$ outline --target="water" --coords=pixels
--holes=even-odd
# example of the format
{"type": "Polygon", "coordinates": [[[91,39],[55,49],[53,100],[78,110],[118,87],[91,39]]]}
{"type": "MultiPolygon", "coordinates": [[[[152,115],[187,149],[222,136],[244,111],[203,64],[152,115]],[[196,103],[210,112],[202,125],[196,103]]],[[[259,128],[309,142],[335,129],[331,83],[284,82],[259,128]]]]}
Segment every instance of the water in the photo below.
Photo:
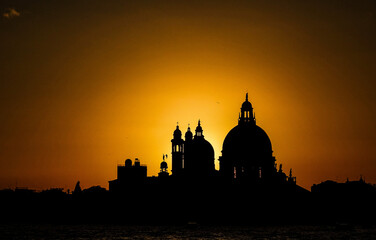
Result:
{"type": "Polygon", "coordinates": [[[0,227],[0,239],[31,239],[35,240],[44,239],[76,239],[84,240],[88,239],[101,240],[115,239],[119,240],[130,239],[376,239],[376,228],[373,226],[354,226],[344,225],[322,226],[271,226],[267,227],[253,226],[193,226],[134,226],[112,225],[60,225],[40,224],[36,225],[30,224],[2,224],[0,227]]]}

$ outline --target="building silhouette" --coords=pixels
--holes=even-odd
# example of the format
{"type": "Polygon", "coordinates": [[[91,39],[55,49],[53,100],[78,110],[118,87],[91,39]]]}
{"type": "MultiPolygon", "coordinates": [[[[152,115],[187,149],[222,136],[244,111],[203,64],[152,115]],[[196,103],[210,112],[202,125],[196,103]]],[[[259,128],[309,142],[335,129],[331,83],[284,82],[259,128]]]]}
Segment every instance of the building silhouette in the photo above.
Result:
{"type": "Polygon", "coordinates": [[[185,141],[181,137],[181,132],[178,125],[174,132],[172,141],[172,175],[176,177],[183,177],[191,179],[193,178],[198,179],[202,179],[214,176],[216,172],[215,168],[214,159],[214,150],[211,144],[204,138],[203,131],[201,124],[199,119],[195,132],[194,137],[189,126],[185,135],[185,141]]]}
{"type": "Polygon", "coordinates": [[[132,160],[130,159],[125,160],[125,164],[123,165],[118,165],[117,170],[117,179],[110,181],[109,182],[109,190],[112,191],[122,191],[131,187],[138,186],[144,184],[146,179],[147,179],[147,166],[143,165],[141,165],[139,159],[136,158],[134,164],[132,164],[132,160]]]}
{"type": "Polygon", "coordinates": [[[252,105],[249,101],[247,92],[245,100],[241,106],[238,122],[237,126],[230,130],[223,142],[222,155],[219,159],[220,170],[215,170],[215,159],[214,150],[210,142],[205,139],[200,119],[193,135],[189,125],[183,139],[181,131],[178,124],[174,130],[171,142],[172,170],[170,175],[168,171],[168,166],[166,161],[167,155],[163,155],[163,160],[160,166],[160,171],[157,177],[147,177],[147,170],[146,166],[141,166],[138,160],[132,166],[132,162],[129,158],[125,161],[125,165],[118,166],[118,178],[109,182],[109,190],[115,192],[126,191],[131,186],[145,184],[157,184],[162,182],[158,179],[164,178],[163,182],[171,182],[170,184],[178,183],[186,185],[192,184],[201,185],[208,183],[215,184],[230,184],[234,183],[253,184],[296,184],[296,178],[292,176],[292,170],[288,176],[283,172],[281,163],[277,171],[276,159],[273,154],[271,141],[265,131],[257,125],[252,105]]]}
{"type": "MultiPolygon", "coordinates": [[[[241,107],[241,111],[239,115],[238,124],[227,135],[223,143],[222,155],[219,159],[220,163],[220,175],[227,179],[234,179],[238,181],[255,182],[278,182],[285,181],[286,177],[282,170],[282,164],[277,172],[276,158],[273,156],[272,145],[270,139],[264,130],[256,124],[256,120],[252,105],[248,99],[248,92],[246,98],[241,107]]],[[[290,182],[295,182],[295,177],[294,179],[290,173],[290,182]]]]}
{"type": "Polygon", "coordinates": [[[172,170],[170,174],[167,162],[168,155],[164,153],[158,176],[147,177],[147,167],[138,160],[127,159],[123,164],[117,166],[117,179],[109,181],[109,191],[99,186],[95,186],[82,190],[79,180],[72,194],[63,192],[63,189],[51,189],[40,193],[26,189],[6,190],[0,191],[0,199],[4,201],[1,210],[1,218],[5,223],[14,222],[43,222],[89,223],[93,222],[143,224],[184,224],[191,222],[214,224],[256,224],[291,223],[295,224],[310,223],[335,223],[339,222],[368,223],[370,218],[375,224],[376,206],[376,186],[365,183],[363,177],[358,181],[349,181],[342,183],[327,181],[312,186],[311,192],[297,185],[291,169],[288,176],[282,171],[282,164],[277,165],[272,149],[271,141],[265,131],[257,125],[252,105],[249,101],[247,95],[242,105],[237,125],[229,131],[223,142],[222,155],[219,159],[219,171],[214,168],[214,151],[212,145],[204,138],[203,129],[199,120],[193,135],[189,125],[183,139],[179,126],[173,131],[171,143],[172,170]]]}
{"type": "Polygon", "coordinates": [[[245,221],[240,215],[255,216],[246,220],[248,222],[263,222],[292,220],[301,218],[308,212],[301,212],[297,206],[297,202],[302,204],[308,202],[310,192],[296,184],[296,179],[292,174],[292,169],[287,177],[282,168],[282,164],[277,168],[276,159],[273,155],[271,142],[265,131],[257,125],[252,105],[248,99],[248,93],[243,101],[237,125],[229,131],[223,142],[222,155],[219,159],[219,169],[215,170],[215,159],[214,150],[211,144],[204,136],[204,129],[199,119],[194,132],[192,132],[189,124],[184,136],[178,124],[172,133],[171,146],[171,175],[166,160],[168,155],[163,153],[163,160],[160,165],[160,171],[157,176],[147,177],[147,168],[136,161],[133,166],[131,160],[126,160],[124,165],[118,166],[118,178],[109,182],[109,193],[117,204],[127,203],[127,206],[134,206],[123,210],[119,217],[127,215],[133,221],[142,220],[144,212],[153,213],[162,221],[180,220],[184,222],[190,219],[212,222],[219,221],[235,223],[245,221]],[[166,203],[170,208],[169,214],[161,213],[159,206],[166,206],[166,203]],[[274,209],[274,206],[277,201],[283,208],[274,209]]]}

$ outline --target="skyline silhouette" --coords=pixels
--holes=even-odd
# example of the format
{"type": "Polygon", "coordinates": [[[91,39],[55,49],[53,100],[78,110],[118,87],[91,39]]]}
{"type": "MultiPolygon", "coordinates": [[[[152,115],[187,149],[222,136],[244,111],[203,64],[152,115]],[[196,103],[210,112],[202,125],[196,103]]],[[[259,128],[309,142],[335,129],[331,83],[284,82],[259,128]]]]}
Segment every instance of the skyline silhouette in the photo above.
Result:
{"type": "Polygon", "coordinates": [[[5,0],[0,2],[0,96],[0,189],[28,187],[34,189],[62,188],[71,190],[79,179],[83,189],[98,185],[106,187],[108,179],[116,179],[116,164],[123,164],[125,159],[139,159],[148,166],[148,176],[159,175],[161,155],[168,153],[167,164],[172,167],[170,152],[171,127],[177,123],[185,131],[190,123],[193,130],[200,118],[207,139],[214,149],[215,169],[220,170],[218,159],[221,155],[223,141],[230,129],[238,123],[239,102],[243,102],[246,91],[255,109],[257,122],[273,141],[273,154],[286,172],[292,167],[300,185],[308,190],[312,185],[328,180],[343,182],[360,179],[361,174],[367,182],[376,183],[376,155],[372,154],[376,141],[376,114],[375,79],[376,5],[374,1],[325,1],[305,2],[243,1],[232,3],[225,1],[187,2],[165,1],[106,1],[74,2],[17,1],[5,0]]]}
{"type": "Polygon", "coordinates": [[[256,120],[252,105],[248,99],[248,93],[246,93],[245,101],[242,103],[239,115],[238,124],[230,130],[223,142],[222,156],[218,158],[220,168],[215,170],[215,157],[214,150],[210,142],[205,139],[203,128],[199,119],[194,132],[188,126],[187,130],[183,136],[178,124],[173,132],[173,137],[171,140],[171,177],[168,170],[167,155],[163,154],[163,160],[160,166],[160,172],[158,175],[158,179],[154,177],[147,177],[147,166],[142,166],[137,158],[133,165],[131,159],[125,160],[125,165],[118,165],[117,170],[117,179],[109,181],[109,191],[119,193],[125,191],[129,188],[133,188],[132,185],[142,188],[146,184],[154,184],[156,185],[170,183],[168,186],[179,186],[178,182],[184,185],[199,185],[209,183],[215,186],[233,184],[235,183],[240,185],[255,184],[262,186],[280,186],[289,185],[296,188],[296,191],[304,191],[304,189],[296,186],[296,177],[292,176],[292,168],[288,176],[282,171],[282,163],[277,163],[276,158],[273,154],[271,141],[266,133],[261,127],[256,124],[256,120]]]}

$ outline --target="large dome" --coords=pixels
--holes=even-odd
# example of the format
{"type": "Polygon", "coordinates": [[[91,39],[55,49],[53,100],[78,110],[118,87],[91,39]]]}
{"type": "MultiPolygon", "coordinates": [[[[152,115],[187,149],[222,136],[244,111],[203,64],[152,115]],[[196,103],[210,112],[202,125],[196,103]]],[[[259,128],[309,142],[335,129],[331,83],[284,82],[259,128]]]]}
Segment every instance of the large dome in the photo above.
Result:
{"type": "Polygon", "coordinates": [[[241,113],[239,117],[238,125],[231,130],[227,135],[223,143],[222,152],[222,157],[220,157],[220,171],[222,175],[233,179],[237,178],[242,179],[252,179],[256,181],[263,179],[271,179],[273,175],[276,171],[275,166],[275,159],[273,155],[271,142],[268,136],[263,129],[256,125],[256,124],[251,103],[248,100],[248,94],[246,94],[246,101],[242,104],[241,113]]]}
{"type": "Polygon", "coordinates": [[[233,128],[227,135],[224,141],[222,151],[223,155],[232,156],[236,158],[238,156],[242,158],[253,159],[263,157],[272,156],[272,147],[271,142],[268,136],[263,129],[258,126],[254,124],[247,124],[243,125],[239,125],[233,128]]]}

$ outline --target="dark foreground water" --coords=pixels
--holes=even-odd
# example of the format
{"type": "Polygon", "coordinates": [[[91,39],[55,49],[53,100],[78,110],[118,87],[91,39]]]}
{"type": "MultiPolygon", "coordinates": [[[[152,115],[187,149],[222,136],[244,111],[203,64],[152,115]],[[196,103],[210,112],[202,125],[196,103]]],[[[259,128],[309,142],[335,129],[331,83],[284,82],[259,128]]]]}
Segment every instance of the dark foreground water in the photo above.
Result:
{"type": "Polygon", "coordinates": [[[0,227],[0,239],[64,239],[78,239],[82,240],[89,239],[101,240],[114,239],[214,239],[376,239],[376,230],[375,226],[344,225],[318,226],[226,226],[134,226],[112,225],[58,225],[40,224],[36,225],[28,224],[2,224],[0,227]]]}

